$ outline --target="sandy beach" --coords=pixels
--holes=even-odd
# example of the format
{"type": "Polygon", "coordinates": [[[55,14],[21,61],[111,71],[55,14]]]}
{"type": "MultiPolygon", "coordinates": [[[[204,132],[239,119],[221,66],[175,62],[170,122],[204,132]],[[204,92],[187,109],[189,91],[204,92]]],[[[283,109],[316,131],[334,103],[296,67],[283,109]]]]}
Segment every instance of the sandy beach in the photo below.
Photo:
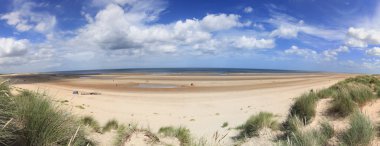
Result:
{"type": "MultiPolygon", "coordinates": [[[[6,75],[12,79],[13,85],[17,88],[27,89],[45,93],[51,96],[65,107],[80,115],[92,115],[102,124],[111,119],[115,119],[122,123],[137,123],[143,127],[149,127],[152,131],[156,131],[163,126],[187,126],[195,136],[210,138],[214,132],[228,133],[228,137],[236,136],[236,131],[227,129],[236,127],[246,121],[248,117],[261,111],[267,111],[278,115],[279,120],[283,120],[286,116],[294,98],[305,92],[331,86],[337,82],[355,75],[347,74],[321,73],[259,73],[257,74],[227,74],[223,75],[207,74],[111,74],[89,75],[6,75]],[[229,124],[227,128],[220,127],[225,121],[229,124]],[[81,93],[95,93],[101,95],[81,95],[81,93]],[[72,94],[76,90],[80,94],[72,94]]],[[[106,145],[110,137],[100,137],[101,144],[106,145]]],[[[223,143],[229,144],[230,139],[226,138],[223,143]]]]}

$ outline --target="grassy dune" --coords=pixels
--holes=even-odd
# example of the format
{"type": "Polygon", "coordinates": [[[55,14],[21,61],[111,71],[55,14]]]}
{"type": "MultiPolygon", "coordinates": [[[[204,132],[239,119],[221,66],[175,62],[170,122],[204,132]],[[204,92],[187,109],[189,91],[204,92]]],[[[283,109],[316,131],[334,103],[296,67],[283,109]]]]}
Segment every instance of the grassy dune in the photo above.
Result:
{"type": "Polygon", "coordinates": [[[290,115],[292,116],[296,116],[304,121],[304,123],[308,123],[315,115],[316,110],[315,112],[316,103],[318,99],[317,94],[313,92],[308,92],[310,93],[306,93],[297,98],[295,102],[292,106],[290,110],[290,115]]]}
{"type": "MultiPolygon", "coordinates": [[[[279,129],[273,128],[271,129],[280,133],[282,133],[274,137],[273,144],[275,145],[294,146],[310,146],[333,145],[362,146],[370,145],[376,135],[375,126],[364,114],[360,112],[360,108],[366,105],[370,102],[378,99],[380,91],[380,80],[374,76],[358,76],[353,78],[349,78],[330,87],[317,91],[309,91],[296,98],[295,101],[289,110],[289,114],[287,120],[282,123],[279,129]],[[327,119],[336,118],[340,119],[345,118],[349,119],[348,127],[342,132],[338,133],[328,121],[324,121],[311,128],[310,127],[306,128],[315,118],[316,114],[316,106],[320,99],[332,99],[329,107],[327,111],[328,115],[327,119]],[[336,140],[331,140],[334,136],[336,140]]],[[[266,116],[259,116],[265,114],[261,113],[258,115],[252,116],[246,123],[239,127],[240,131],[238,137],[249,141],[250,137],[256,137],[259,130],[263,127],[271,127],[272,123],[276,123],[270,115],[273,115],[270,113],[265,113],[266,116]]]]}
{"type": "Polygon", "coordinates": [[[260,112],[258,115],[254,115],[249,118],[244,124],[236,128],[242,131],[240,133],[237,137],[236,135],[236,139],[251,138],[249,137],[258,136],[259,129],[260,130],[264,128],[269,128],[275,130],[276,130],[279,128],[279,124],[278,123],[275,119],[275,115],[271,114],[273,113],[264,112],[260,112]]]}
{"type": "Polygon", "coordinates": [[[280,145],[303,146],[301,145],[328,145],[328,140],[334,136],[338,137],[338,145],[359,146],[364,146],[369,145],[374,138],[376,132],[374,127],[370,120],[363,114],[359,110],[359,108],[372,101],[377,99],[380,88],[380,80],[373,76],[359,76],[354,78],[349,78],[334,85],[329,88],[321,90],[315,94],[313,93],[305,94],[299,98],[297,98],[293,106],[291,107],[289,117],[284,124],[284,133],[283,140],[279,139],[280,145]],[[320,129],[315,129],[306,131],[301,127],[305,126],[312,121],[315,115],[315,103],[324,98],[332,98],[331,106],[328,110],[330,118],[332,117],[339,118],[349,118],[349,126],[347,130],[342,133],[337,134],[331,126],[326,122],[319,125],[320,129]],[[307,120],[302,120],[303,118],[307,120]]]}
{"type": "Polygon", "coordinates": [[[359,112],[355,112],[350,119],[350,124],[349,129],[348,129],[344,132],[340,138],[342,142],[345,145],[369,145],[371,141],[374,137],[376,132],[375,133],[375,129],[372,123],[371,122],[366,116],[359,112]]]}
{"type": "Polygon", "coordinates": [[[72,115],[68,112],[59,108],[57,105],[53,104],[49,98],[42,94],[28,91],[23,91],[18,95],[11,95],[6,84],[2,84],[0,96],[1,104],[0,102],[1,112],[0,125],[2,128],[0,134],[0,143],[4,145],[34,146],[67,145],[92,145],[95,143],[85,137],[86,135],[79,121],[72,115]]]}

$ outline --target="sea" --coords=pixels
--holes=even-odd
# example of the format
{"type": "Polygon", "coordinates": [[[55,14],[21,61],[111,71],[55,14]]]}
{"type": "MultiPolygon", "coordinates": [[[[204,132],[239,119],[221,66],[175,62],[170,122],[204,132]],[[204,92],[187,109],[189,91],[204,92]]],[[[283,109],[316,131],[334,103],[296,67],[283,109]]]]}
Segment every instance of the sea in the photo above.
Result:
{"type": "Polygon", "coordinates": [[[65,71],[47,72],[50,73],[56,74],[75,75],[83,75],[102,74],[123,73],[133,73],[154,74],[177,74],[198,73],[207,73],[223,75],[223,74],[240,73],[314,73],[310,71],[290,70],[266,69],[259,69],[237,68],[129,68],[127,69],[107,69],[85,70],[81,70],[65,71]]]}

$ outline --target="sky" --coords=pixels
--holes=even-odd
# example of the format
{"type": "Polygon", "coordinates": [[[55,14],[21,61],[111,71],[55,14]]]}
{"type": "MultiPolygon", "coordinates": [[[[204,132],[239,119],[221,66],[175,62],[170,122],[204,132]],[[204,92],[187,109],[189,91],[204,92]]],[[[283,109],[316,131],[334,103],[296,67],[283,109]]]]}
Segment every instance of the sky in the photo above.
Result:
{"type": "Polygon", "coordinates": [[[164,68],[187,67],[238,68],[278,69],[338,72],[363,73],[380,73],[380,2],[372,0],[221,0],[60,0],[1,0],[0,7],[0,73],[42,72],[72,70],[131,68],[164,68]]]}

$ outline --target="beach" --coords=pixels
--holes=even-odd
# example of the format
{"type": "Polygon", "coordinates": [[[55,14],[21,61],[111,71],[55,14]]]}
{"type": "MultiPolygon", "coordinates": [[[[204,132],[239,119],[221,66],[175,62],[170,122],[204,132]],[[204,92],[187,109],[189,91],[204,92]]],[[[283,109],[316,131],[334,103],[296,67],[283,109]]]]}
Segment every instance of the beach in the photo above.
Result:
{"type": "MultiPolygon", "coordinates": [[[[236,131],[230,129],[238,126],[245,122],[250,116],[261,111],[266,111],[276,114],[279,120],[284,120],[289,112],[289,108],[295,97],[311,90],[317,90],[328,87],[346,78],[356,76],[352,74],[322,73],[235,73],[221,75],[217,74],[198,73],[166,74],[121,73],[111,74],[82,75],[33,74],[21,75],[5,75],[11,79],[15,88],[32,90],[47,94],[64,107],[79,115],[91,115],[102,124],[106,123],[108,120],[115,119],[121,123],[136,123],[140,126],[156,131],[162,126],[184,126],[190,129],[195,136],[210,138],[217,131],[231,137],[236,135],[236,131]],[[220,127],[227,121],[228,126],[224,128],[220,127]]],[[[103,144],[107,146],[108,137],[99,137],[103,144]]],[[[223,143],[228,144],[231,140],[227,137],[223,143]]]]}

